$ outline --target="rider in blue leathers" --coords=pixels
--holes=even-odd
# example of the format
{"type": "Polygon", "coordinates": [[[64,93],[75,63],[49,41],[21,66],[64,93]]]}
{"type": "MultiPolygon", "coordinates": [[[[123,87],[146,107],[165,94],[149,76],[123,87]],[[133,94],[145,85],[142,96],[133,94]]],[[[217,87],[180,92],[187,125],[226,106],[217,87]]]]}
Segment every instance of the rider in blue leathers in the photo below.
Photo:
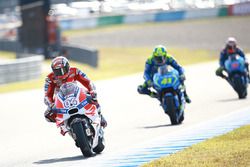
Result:
{"type": "Polygon", "coordinates": [[[170,65],[174,68],[179,72],[180,78],[184,87],[185,91],[184,90],[185,99],[187,103],[191,103],[191,101],[186,92],[186,90],[184,84],[185,77],[184,72],[184,70],[176,61],[171,55],[167,53],[166,49],[163,45],[159,45],[154,48],[152,56],[150,56],[147,60],[145,65],[144,76],[145,82],[141,85],[138,86],[138,89],[137,89],[140,94],[146,94],[151,96],[152,97],[157,97],[157,95],[149,89],[153,84],[153,76],[156,72],[157,74],[158,67],[162,65],[170,65]]]}
{"type": "Polygon", "coordinates": [[[224,67],[225,62],[231,54],[237,54],[242,57],[245,61],[245,66],[247,70],[247,74],[249,79],[249,72],[248,63],[245,56],[244,52],[237,46],[237,42],[235,38],[233,37],[229,37],[226,42],[226,45],[224,49],[220,52],[220,56],[219,63],[220,67],[216,70],[216,75],[222,77],[222,78],[226,78],[226,77],[223,73],[224,70],[225,72],[225,65],[224,67]]]}

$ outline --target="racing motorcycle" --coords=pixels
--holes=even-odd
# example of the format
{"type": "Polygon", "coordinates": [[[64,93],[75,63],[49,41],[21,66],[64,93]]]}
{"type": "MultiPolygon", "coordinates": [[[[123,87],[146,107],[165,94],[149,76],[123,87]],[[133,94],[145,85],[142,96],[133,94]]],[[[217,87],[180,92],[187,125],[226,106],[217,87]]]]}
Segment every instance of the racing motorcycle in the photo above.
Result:
{"type": "Polygon", "coordinates": [[[77,83],[69,82],[62,85],[59,90],[55,98],[55,108],[52,110],[57,114],[56,121],[56,125],[61,128],[61,134],[64,135],[67,133],[74,139],[77,147],[79,147],[82,153],[85,157],[89,157],[96,153],[100,153],[105,149],[104,140],[104,133],[103,128],[100,123],[101,119],[100,115],[98,113],[98,109],[94,103],[90,95],[87,94],[84,88],[78,87],[77,83]]]}
{"type": "Polygon", "coordinates": [[[225,62],[225,69],[227,73],[226,79],[233,88],[237,93],[239,98],[241,99],[246,98],[247,94],[248,81],[247,72],[245,65],[245,60],[237,54],[231,54],[225,62]]]}
{"type": "Polygon", "coordinates": [[[165,113],[170,117],[171,124],[174,125],[182,123],[184,119],[184,111],[186,102],[184,96],[184,89],[179,78],[179,74],[178,71],[171,67],[167,65],[163,65],[158,68],[158,72],[154,74],[153,79],[153,88],[158,92],[156,92],[158,96],[157,96],[165,113]]]}

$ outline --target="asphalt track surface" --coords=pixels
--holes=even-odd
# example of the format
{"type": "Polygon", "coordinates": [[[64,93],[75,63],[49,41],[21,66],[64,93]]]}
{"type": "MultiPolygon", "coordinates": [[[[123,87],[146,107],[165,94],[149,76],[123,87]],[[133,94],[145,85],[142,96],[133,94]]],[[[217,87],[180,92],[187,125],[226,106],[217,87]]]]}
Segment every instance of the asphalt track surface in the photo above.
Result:
{"type": "Polygon", "coordinates": [[[227,82],[215,76],[214,71],[217,66],[217,62],[208,63],[185,67],[187,78],[186,85],[193,102],[186,107],[185,119],[182,125],[176,126],[171,126],[169,119],[163,112],[158,101],[147,96],[139,95],[136,90],[137,85],[143,81],[141,74],[118,78],[110,80],[96,82],[100,104],[102,105],[102,110],[108,122],[108,126],[105,131],[106,143],[106,148],[102,154],[87,159],[83,158],[79,149],[75,147],[73,140],[68,136],[62,136],[54,124],[46,122],[43,117],[43,113],[45,109],[43,102],[43,90],[35,90],[23,92],[3,94],[0,95],[1,105],[0,129],[1,135],[0,141],[1,145],[0,150],[0,166],[6,167],[23,166],[89,166],[86,164],[93,164],[104,157],[107,156],[117,155],[129,149],[132,149],[143,142],[146,142],[163,135],[173,135],[177,132],[181,133],[191,127],[200,123],[218,118],[226,114],[232,113],[245,108],[250,105],[249,99],[239,100],[236,94],[227,82]]]}
{"type": "Polygon", "coordinates": [[[112,31],[96,31],[93,33],[85,35],[78,34],[76,37],[69,38],[69,42],[75,45],[86,46],[95,48],[108,47],[153,47],[158,44],[163,44],[169,47],[180,47],[192,49],[203,49],[215,51],[219,52],[223,46],[228,36],[234,36],[238,40],[238,44],[245,50],[250,51],[250,16],[244,16],[242,17],[228,17],[216,18],[201,20],[192,20],[176,22],[151,24],[144,24],[130,28],[117,28],[112,31]]]}
{"type": "MultiPolygon", "coordinates": [[[[239,100],[236,94],[227,82],[215,76],[214,72],[217,67],[217,62],[208,63],[184,67],[186,71],[186,75],[187,79],[186,83],[188,92],[193,102],[187,105],[183,124],[176,126],[171,126],[169,119],[163,112],[158,101],[147,96],[139,95],[136,91],[137,85],[143,83],[142,74],[137,74],[105,81],[96,82],[99,100],[104,114],[108,122],[108,126],[105,131],[106,143],[106,148],[102,154],[88,159],[83,158],[79,149],[75,147],[73,140],[68,136],[62,136],[54,124],[48,123],[43,119],[43,113],[46,108],[43,102],[43,90],[36,90],[14,93],[0,94],[1,103],[0,112],[0,131],[1,135],[0,140],[0,166],[6,167],[37,166],[87,166],[94,163],[106,156],[117,155],[125,150],[132,149],[141,143],[146,142],[165,135],[173,135],[177,132],[181,133],[187,129],[200,123],[218,118],[227,114],[236,112],[250,105],[249,99],[239,100]]],[[[188,48],[214,49],[218,50],[222,47],[227,36],[235,36],[238,40],[244,49],[250,46],[249,28],[250,22],[249,17],[239,17],[241,18],[216,20],[187,22],[155,25],[150,25],[150,27],[125,30],[124,29],[114,32],[84,36],[70,39],[76,43],[96,47],[114,46],[123,47],[153,46],[157,43],[163,43],[167,42],[169,46],[178,46],[188,48]],[[190,30],[185,32],[182,30],[190,30]]]]}

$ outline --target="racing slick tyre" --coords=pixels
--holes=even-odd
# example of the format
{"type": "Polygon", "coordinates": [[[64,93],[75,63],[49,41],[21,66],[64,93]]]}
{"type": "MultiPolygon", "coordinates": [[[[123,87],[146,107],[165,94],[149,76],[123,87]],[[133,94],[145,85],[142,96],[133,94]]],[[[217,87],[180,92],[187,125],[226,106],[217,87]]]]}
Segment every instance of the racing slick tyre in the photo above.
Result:
{"type": "Polygon", "coordinates": [[[92,141],[89,141],[87,136],[86,131],[83,126],[82,123],[83,122],[75,122],[77,123],[73,123],[71,126],[72,129],[74,134],[75,134],[76,138],[77,145],[80,147],[82,154],[86,157],[91,157],[93,154],[92,147],[91,149],[91,144],[90,142],[92,141]]]}
{"type": "Polygon", "coordinates": [[[176,125],[179,124],[179,123],[176,112],[176,108],[174,104],[174,100],[173,96],[169,96],[165,99],[166,101],[167,111],[164,111],[169,114],[170,120],[172,125],[176,125]]]}

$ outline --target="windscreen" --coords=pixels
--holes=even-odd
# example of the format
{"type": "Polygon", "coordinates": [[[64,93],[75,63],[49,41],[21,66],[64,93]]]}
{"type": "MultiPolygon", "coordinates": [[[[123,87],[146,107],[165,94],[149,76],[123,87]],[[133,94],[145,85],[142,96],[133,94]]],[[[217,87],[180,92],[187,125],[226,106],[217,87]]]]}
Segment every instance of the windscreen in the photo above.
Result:
{"type": "Polygon", "coordinates": [[[77,89],[78,88],[76,84],[71,82],[67,82],[69,83],[65,83],[61,86],[59,91],[62,96],[68,96],[72,94],[74,94],[77,89]]]}
{"type": "Polygon", "coordinates": [[[168,65],[164,65],[159,67],[158,68],[158,73],[162,75],[167,74],[169,70],[168,67],[169,69],[168,65]]]}

